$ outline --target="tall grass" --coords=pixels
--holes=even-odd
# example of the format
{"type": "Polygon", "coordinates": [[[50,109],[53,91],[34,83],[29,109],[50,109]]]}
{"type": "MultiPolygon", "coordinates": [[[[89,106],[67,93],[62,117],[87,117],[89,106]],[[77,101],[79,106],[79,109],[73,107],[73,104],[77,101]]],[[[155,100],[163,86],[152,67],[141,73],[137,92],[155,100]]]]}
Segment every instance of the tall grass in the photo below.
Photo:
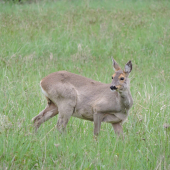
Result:
{"type": "Polygon", "coordinates": [[[1,100],[0,105],[0,169],[113,169],[156,169],[170,169],[170,140],[169,135],[170,131],[168,127],[170,123],[170,90],[169,86],[170,82],[170,56],[170,1],[140,1],[130,0],[126,1],[122,0],[118,1],[103,0],[99,1],[68,1],[37,1],[17,3],[0,1],[0,85],[0,96],[1,100]],[[111,82],[111,76],[113,73],[110,56],[113,56],[119,64],[123,67],[128,60],[132,60],[133,68],[131,75],[131,90],[134,101],[134,103],[127,121],[123,124],[125,140],[117,138],[110,124],[102,124],[101,132],[96,142],[93,138],[93,123],[86,121],[73,118],[69,121],[66,134],[60,135],[55,128],[57,117],[51,119],[43,124],[36,135],[34,134],[31,119],[44,109],[46,103],[45,99],[40,90],[39,83],[42,78],[52,72],[60,70],[67,70],[93,79],[99,81],[107,83],[111,82]]]}

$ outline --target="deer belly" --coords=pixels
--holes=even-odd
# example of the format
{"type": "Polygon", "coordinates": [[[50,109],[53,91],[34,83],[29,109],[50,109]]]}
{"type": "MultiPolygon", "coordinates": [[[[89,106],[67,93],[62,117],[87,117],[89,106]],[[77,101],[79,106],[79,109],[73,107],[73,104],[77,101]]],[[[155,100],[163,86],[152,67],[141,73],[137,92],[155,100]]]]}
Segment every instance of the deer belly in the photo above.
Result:
{"type": "Polygon", "coordinates": [[[92,113],[90,109],[90,111],[86,109],[78,109],[77,111],[76,109],[72,116],[75,117],[82,119],[93,121],[93,113],[92,113]]]}
{"type": "Polygon", "coordinates": [[[113,123],[117,123],[122,121],[123,120],[117,117],[113,114],[105,114],[103,119],[102,122],[113,123]]]}

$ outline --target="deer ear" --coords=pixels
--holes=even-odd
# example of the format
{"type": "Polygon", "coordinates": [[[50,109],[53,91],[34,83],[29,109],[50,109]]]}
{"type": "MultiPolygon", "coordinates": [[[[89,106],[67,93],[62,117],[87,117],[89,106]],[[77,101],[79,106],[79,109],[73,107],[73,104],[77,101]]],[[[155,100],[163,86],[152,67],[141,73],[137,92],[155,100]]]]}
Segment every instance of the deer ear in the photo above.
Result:
{"type": "Polygon", "coordinates": [[[113,69],[116,71],[120,70],[121,69],[117,63],[113,58],[114,57],[110,57],[112,58],[113,65],[113,69]]]}
{"type": "Polygon", "coordinates": [[[132,69],[132,64],[130,60],[125,66],[124,71],[124,73],[128,76],[132,69]]]}

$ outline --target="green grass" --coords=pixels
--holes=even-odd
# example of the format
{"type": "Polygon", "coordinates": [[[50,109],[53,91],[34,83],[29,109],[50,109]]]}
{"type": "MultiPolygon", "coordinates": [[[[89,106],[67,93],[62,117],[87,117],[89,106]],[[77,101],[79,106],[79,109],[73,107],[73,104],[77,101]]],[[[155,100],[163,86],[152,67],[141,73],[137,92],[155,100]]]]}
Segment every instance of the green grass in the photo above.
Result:
{"type": "Polygon", "coordinates": [[[131,170],[161,169],[170,170],[170,130],[163,127],[166,124],[170,124],[170,25],[170,1],[121,0],[117,1],[106,0],[86,1],[65,1],[34,1],[18,3],[0,1],[0,97],[0,169],[84,169],[86,170],[97,169],[131,170]],[[65,70],[85,76],[101,82],[109,83],[113,74],[111,58],[112,55],[123,68],[125,63],[132,59],[133,67],[131,75],[131,90],[134,101],[134,103],[127,121],[123,124],[125,140],[119,139],[115,134],[110,124],[102,124],[101,131],[97,141],[93,139],[93,123],[86,121],[73,118],[69,121],[66,134],[60,135],[55,128],[57,121],[57,116],[43,124],[36,135],[34,133],[31,120],[36,115],[45,108],[46,102],[44,97],[41,92],[39,85],[40,80],[50,73],[60,70],[65,70]]]}

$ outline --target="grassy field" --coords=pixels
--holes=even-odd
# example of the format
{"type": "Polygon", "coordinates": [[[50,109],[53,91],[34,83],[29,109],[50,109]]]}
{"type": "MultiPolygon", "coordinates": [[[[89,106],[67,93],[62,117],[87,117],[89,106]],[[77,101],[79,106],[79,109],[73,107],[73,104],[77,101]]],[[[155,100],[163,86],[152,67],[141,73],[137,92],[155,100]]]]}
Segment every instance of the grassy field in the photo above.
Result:
{"type": "Polygon", "coordinates": [[[91,170],[95,169],[134,170],[170,170],[170,130],[167,125],[170,125],[170,1],[121,0],[117,1],[105,0],[99,0],[93,1],[87,0],[81,1],[75,0],[53,1],[34,1],[18,3],[0,1],[0,117],[0,169],[50,169],[91,170]],[[125,140],[120,139],[115,135],[111,125],[103,123],[97,141],[93,139],[93,123],[75,118],[71,118],[67,127],[67,133],[61,136],[55,128],[57,117],[51,119],[42,125],[36,135],[34,131],[31,120],[36,115],[45,108],[46,101],[40,90],[39,83],[42,78],[52,72],[60,70],[65,70],[85,76],[101,82],[110,83],[113,72],[112,66],[111,55],[122,67],[131,59],[134,67],[130,76],[131,82],[131,92],[134,100],[134,104],[131,110],[128,119],[123,125],[125,140]]]}

